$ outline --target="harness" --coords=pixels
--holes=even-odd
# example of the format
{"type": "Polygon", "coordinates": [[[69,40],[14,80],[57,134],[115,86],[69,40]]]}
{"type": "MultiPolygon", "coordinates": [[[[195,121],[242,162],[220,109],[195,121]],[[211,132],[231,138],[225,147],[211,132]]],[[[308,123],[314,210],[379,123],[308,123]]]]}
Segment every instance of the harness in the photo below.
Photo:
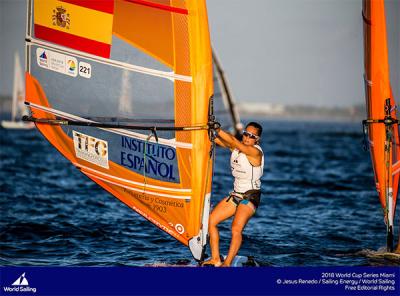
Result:
{"type": "Polygon", "coordinates": [[[237,207],[240,203],[240,202],[244,200],[245,198],[245,197],[243,193],[239,193],[237,192],[233,191],[229,193],[229,196],[226,202],[230,202],[231,200],[237,207]]]}
{"type": "Polygon", "coordinates": [[[235,191],[230,192],[230,193],[226,201],[227,202],[233,202],[237,207],[240,203],[244,204],[248,204],[250,202],[255,206],[253,207],[258,208],[260,202],[261,190],[252,189],[250,190],[249,190],[244,193],[235,192],[235,191]]]}

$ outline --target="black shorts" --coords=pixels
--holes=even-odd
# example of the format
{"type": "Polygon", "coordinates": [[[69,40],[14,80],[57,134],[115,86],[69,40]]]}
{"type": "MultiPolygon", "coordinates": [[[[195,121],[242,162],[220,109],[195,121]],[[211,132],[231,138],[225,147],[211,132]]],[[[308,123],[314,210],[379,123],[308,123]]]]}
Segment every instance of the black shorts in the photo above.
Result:
{"type": "Polygon", "coordinates": [[[244,193],[231,192],[227,200],[227,202],[231,201],[237,206],[241,203],[251,202],[254,206],[256,210],[257,209],[260,203],[261,194],[261,190],[257,190],[251,189],[253,190],[249,190],[244,193]]]}

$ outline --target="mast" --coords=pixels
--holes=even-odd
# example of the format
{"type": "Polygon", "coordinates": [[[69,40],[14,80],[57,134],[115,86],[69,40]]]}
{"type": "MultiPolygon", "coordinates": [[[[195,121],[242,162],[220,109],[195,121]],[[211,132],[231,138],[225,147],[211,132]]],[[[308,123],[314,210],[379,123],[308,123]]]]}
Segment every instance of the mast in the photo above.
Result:
{"type": "Polygon", "coordinates": [[[386,183],[386,188],[385,192],[386,202],[385,217],[387,221],[387,251],[392,253],[393,249],[393,224],[394,212],[393,206],[394,202],[393,197],[393,188],[392,167],[393,151],[392,153],[393,131],[393,124],[397,127],[397,123],[393,122],[390,114],[391,110],[390,98],[386,100],[385,111],[385,137],[386,135],[385,144],[385,155],[386,177],[385,175],[386,183]]]}
{"type": "Polygon", "coordinates": [[[234,135],[239,138],[242,131],[243,127],[237,109],[231,90],[220,61],[213,47],[212,49],[212,56],[213,62],[217,71],[218,77],[221,83],[222,91],[222,98],[227,104],[227,108],[233,123],[234,135]]]}

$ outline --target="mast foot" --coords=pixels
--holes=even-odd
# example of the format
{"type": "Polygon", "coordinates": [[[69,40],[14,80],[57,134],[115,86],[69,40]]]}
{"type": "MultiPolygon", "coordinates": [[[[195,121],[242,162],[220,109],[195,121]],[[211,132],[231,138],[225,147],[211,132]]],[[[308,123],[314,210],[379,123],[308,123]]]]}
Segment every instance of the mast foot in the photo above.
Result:
{"type": "Polygon", "coordinates": [[[389,226],[388,228],[387,237],[387,252],[393,252],[394,248],[393,244],[394,242],[393,230],[393,226],[389,226]]]}

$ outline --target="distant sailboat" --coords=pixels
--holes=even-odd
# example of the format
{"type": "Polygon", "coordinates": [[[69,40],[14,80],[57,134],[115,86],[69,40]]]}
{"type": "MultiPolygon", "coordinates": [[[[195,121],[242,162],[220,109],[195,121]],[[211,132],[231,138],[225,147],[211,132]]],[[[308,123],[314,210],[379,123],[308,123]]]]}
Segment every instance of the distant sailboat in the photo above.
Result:
{"type": "Polygon", "coordinates": [[[14,72],[13,89],[12,100],[11,121],[5,120],[1,121],[1,127],[9,129],[30,129],[34,127],[34,124],[31,122],[27,122],[21,121],[22,116],[28,115],[28,110],[26,106],[25,108],[24,101],[25,97],[24,84],[19,56],[17,52],[15,52],[14,59],[14,72]]]}
{"type": "Polygon", "coordinates": [[[119,98],[119,104],[118,109],[121,114],[127,113],[129,115],[132,111],[132,102],[130,96],[131,89],[131,85],[129,83],[129,71],[125,69],[124,68],[122,75],[121,90],[121,94],[119,98]]]}

